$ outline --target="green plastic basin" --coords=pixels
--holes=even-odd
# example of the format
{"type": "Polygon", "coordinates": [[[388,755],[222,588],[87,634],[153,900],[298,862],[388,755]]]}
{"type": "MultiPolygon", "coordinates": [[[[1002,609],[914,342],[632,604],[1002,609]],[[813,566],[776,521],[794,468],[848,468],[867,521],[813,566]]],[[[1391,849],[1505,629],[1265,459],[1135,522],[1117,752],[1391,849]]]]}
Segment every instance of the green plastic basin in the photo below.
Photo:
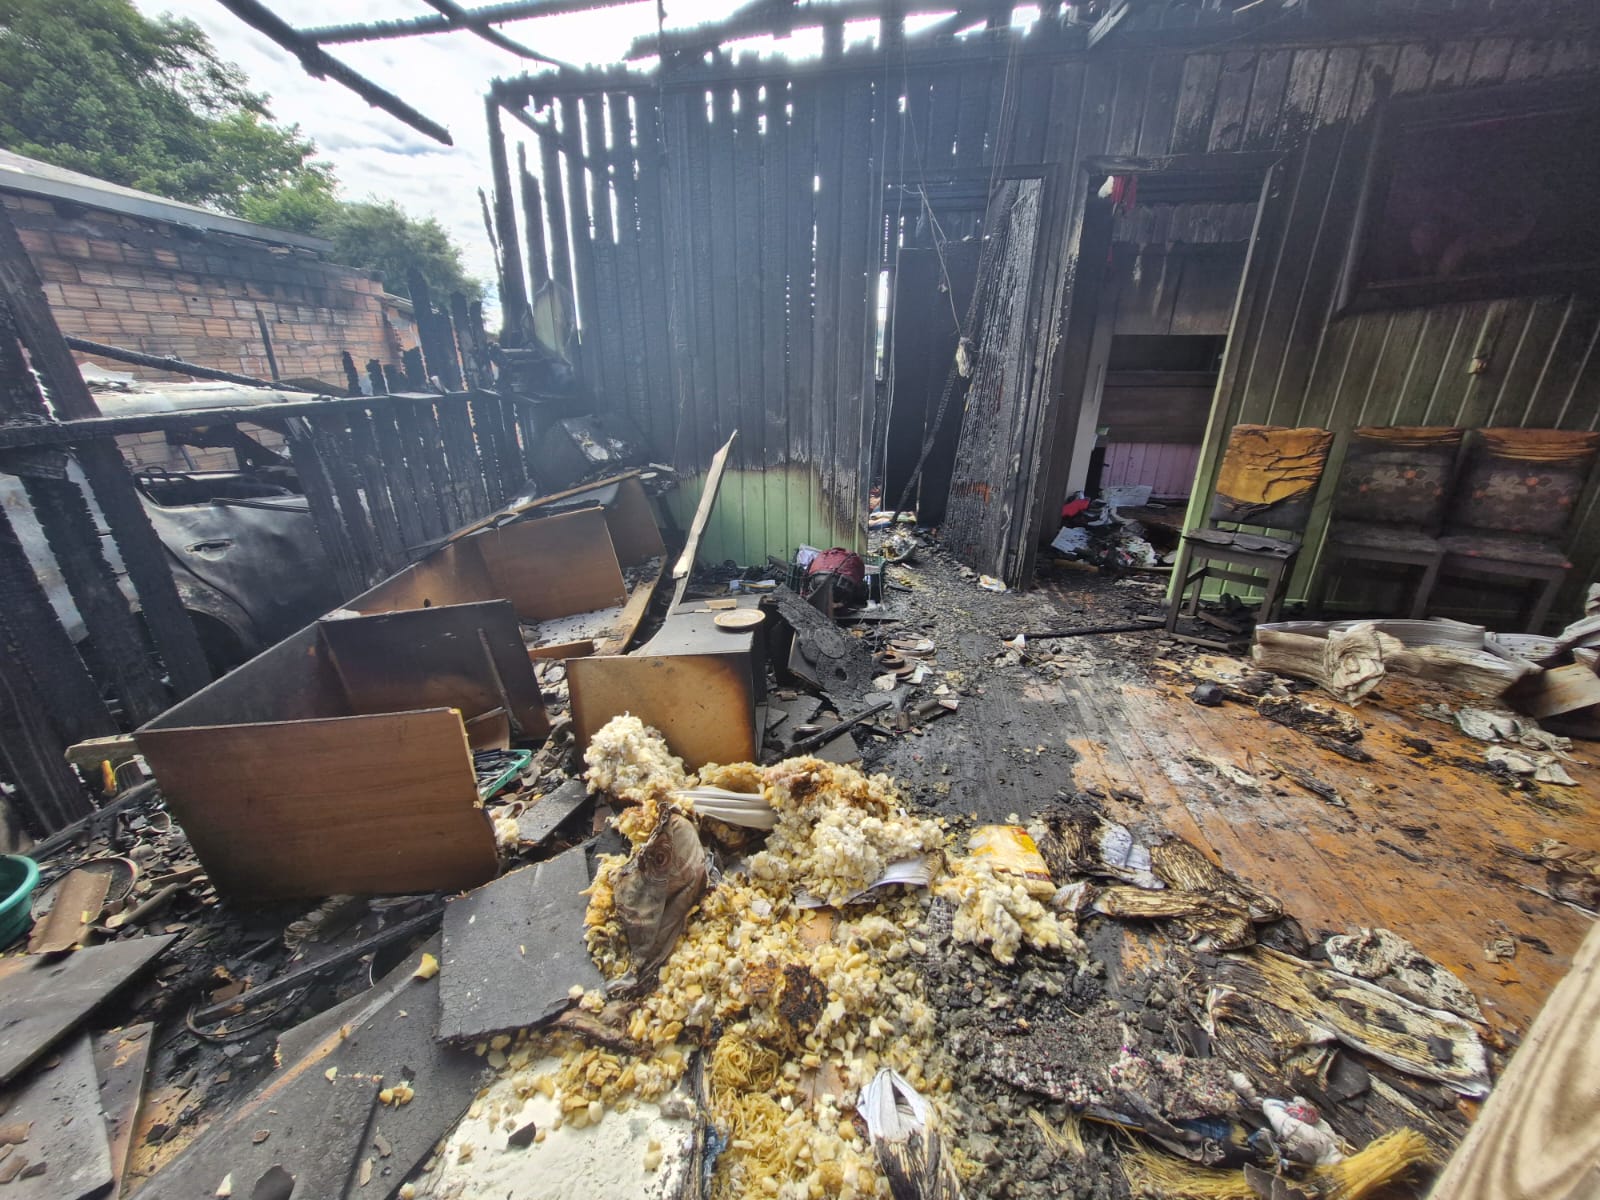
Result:
{"type": "Polygon", "coordinates": [[[0,950],[8,947],[31,925],[31,898],[39,878],[39,869],[33,859],[17,855],[0,855],[0,911],[0,950]]]}

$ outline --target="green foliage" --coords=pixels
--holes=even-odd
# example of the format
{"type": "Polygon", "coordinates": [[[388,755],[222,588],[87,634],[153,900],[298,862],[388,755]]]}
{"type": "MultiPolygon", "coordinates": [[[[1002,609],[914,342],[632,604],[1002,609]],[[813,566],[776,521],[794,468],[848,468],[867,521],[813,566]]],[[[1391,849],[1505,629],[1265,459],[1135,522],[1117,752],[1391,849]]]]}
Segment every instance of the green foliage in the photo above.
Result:
{"type": "Polygon", "coordinates": [[[235,211],[249,191],[276,189],[306,177],[331,179],[330,167],[310,161],[316,147],[295,128],[272,124],[264,97],[251,91],[238,68],[220,59],[203,32],[190,21],[145,18],[126,0],[0,0],[0,144],[19,153],[114,182],[176,199],[235,211]]]}
{"type": "Polygon", "coordinates": [[[460,291],[470,299],[483,296],[483,283],[465,274],[459,248],[435,218],[412,219],[394,202],[369,201],[340,203],[317,232],[334,243],[334,257],[339,261],[383,271],[388,290],[409,296],[408,273],[413,267],[422,275],[436,304],[445,304],[452,293],[460,291]]]}

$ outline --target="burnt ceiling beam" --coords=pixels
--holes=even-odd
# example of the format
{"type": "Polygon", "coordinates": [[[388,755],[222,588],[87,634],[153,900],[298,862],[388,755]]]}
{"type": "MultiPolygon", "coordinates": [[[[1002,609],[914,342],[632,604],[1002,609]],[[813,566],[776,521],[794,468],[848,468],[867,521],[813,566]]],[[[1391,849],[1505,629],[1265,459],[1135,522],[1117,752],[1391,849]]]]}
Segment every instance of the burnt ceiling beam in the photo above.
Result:
{"type": "Polygon", "coordinates": [[[304,30],[298,35],[315,44],[334,44],[398,38],[445,32],[463,28],[477,29],[490,27],[500,22],[606,8],[634,2],[634,0],[512,0],[507,2],[459,10],[459,17],[445,15],[442,10],[436,14],[394,20],[320,27],[304,30]]]}
{"type": "Polygon", "coordinates": [[[565,68],[571,65],[543,54],[507,36],[488,23],[473,24],[469,19],[470,14],[452,0],[425,0],[429,5],[452,22],[452,27],[468,30],[490,44],[523,58],[538,61],[565,68]]]}
{"type": "Polygon", "coordinates": [[[419,132],[446,145],[454,145],[447,129],[424,115],[390,92],[380,87],[323,51],[314,41],[297,31],[259,0],[218,0],[221,4],[241,20],[297,57],[306,72],[316,78],[329,78],[345,86],[372,106],[388,113],[419,132]]]}
{"type": "Polygon", "coordinates": [[[907,0],[902,4],[888,3],[884,0],[818,0],[808,3],[794,3],[789,0],[757,0],[724,20],[637,38],[624,57],[631,61],[659,54],[695,53],[711,50],[729,40],[767,35],[786,36],[799,29],[857,20],[898,19],[911,15],[949,12],[959,6],[946,0],[907,0]]]}

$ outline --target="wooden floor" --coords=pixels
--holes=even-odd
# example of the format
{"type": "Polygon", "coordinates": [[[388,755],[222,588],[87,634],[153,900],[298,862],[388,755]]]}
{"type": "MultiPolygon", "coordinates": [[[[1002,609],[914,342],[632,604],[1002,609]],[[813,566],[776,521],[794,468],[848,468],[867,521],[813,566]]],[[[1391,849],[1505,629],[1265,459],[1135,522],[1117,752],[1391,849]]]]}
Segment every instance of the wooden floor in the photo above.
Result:
{"type": "MultiPolygon", "coordinates": [[[[1391,681],[1357,710],[1372,763],[1354,763],[1236,703],[1208,709],[1188,699],[1188,682],[1159,673],[1150,685],[1088,673],[1064,681],[1061,687],[1081,726],[1068,742],[1081,757],[1073,772],[1078,787],[1105,791],[1108,811],[1133,824],[1158,823],[1212,853],[1222,866],[1278,896],[1310,934],[1361,926],[1390,928],[1457,973],[1480,997],[1497,1022],[1522,1031],[1569,966],[1592,918],[1519,885],[1543,886],[1543,871],[1502,852],[1501,846],[1525,851],[1543,837],[1600,847],[1600,769],[1568,764],[1578,788],[1547,786],[1525,794],[1450,760],[1480,760],[1484,746],[1441,722],[1416,715],[1416,705],[1443,697],[1391,681]],[[1270,760],[1300,769],[1337,788],[1349,806],[1342,810],[1274,772],[1270,760]],[[1222,759],[1263,781],[1259,791],[1248,791],[1198,759],[1222,759]],[[1506,935],[1519,941],[1515,959],[1495,964],[1485,956],[1484,943],[1506,935]],[[1400,741],[1405,736],[1427,740],[1434,752],[1424,754],[1400,741]]],[[[1579,743],[1577,758],[1600,758],[1600,746],[1579,743]]]]}

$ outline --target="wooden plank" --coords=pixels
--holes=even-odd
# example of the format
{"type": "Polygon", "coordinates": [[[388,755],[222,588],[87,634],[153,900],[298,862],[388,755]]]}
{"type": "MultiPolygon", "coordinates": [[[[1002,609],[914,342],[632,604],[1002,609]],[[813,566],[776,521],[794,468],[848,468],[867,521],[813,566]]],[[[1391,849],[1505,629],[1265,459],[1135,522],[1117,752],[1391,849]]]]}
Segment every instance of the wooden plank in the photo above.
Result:
{"type": "Polygon", "coordinates": [[[816,140],[816,91],[812,85],[796,83],[791,90],[792,113],[787,151],[788,198],[786,240],[789,334],[786,382],[787,462],[799,470],[790,472],[794,493],[787,506],[787,551],[811,539],[810,515],[815,509],[811,489],[816,473],[811,447],[811,427],[814,404],[815,320],[814,268],[816,140]]]}
{"type": "Polygon", "coordinates": [[[649,426],[652,407],[669,402],[656,384],[663,374],[658,367],[667,361],[664,339],[652,351],[646,325],[645,310],[661,307],[664,297],[644,294],[644,272],[641,253],[635,154],[635,133],[630,95],[618,92],[607,95],[607,116],[610,135],[610,170],[616,201],[614,268],[623,342],[622,357],[629,415],[642,431],[649,426]]]}
{"type": "Polygon", "coordinates": [[[679,181],[678,218],[688,223],[687,258],[679,263],[688,284],[687,298],[693,336],[693,377],[696,389],[689,410],[689,425],[675,437],[679,468],[692,473],[719,442],[727,365],[721,361],[729,350],[719,342],[715,294],[713,244],[725,230],[710,227],[704,216],[712,211],[711,132],[705,99],[698,93],[686,93],[680,108],[684,146],[685,177],[679,181]]]}
{"type": "Polygon", "coordinates": [[[672,574],[676,584],[673,600],[674,609],[682,603],[693,568],[698,547],[715,504],[729,455],[737,435],[735,430],[713,457],[708,468],[703,488],[684,548],[673,568],[672,574]]]}
{"type": "Polygon", "coordinates": [[[378,460],[398,527],[401,546],[401,557],[395,568],[410,562],[410,549],[419,546],[433,536],[424,524],[421,507],[418,483],[407,455],[406,440],[401,434],[397,408],[393,403],[379,400],[371,409],[369,418],[376,443],[378,460]]]}
{"type": "MultiPolygon", "coordinates": [[[[498,101],[491,95],[484,99],[489,146],[496,236],[500,246],[500,297],[505,328],[512,333],[506,344],[513,346],[521,344],[518,336],[526,321],[528,294],[515,215],[516,196],[512,184],[498,101]]],[[[420,330],[425,301],[416,308],[420,330]]]]}
{"type": "Polygon", "coordinates": [[[1591,1195],[1600,1189],[1600,1045],[1592,1034],[1600,1015],[1600,927],[1592,927],[1575,957],[1570,971],[1550,996],[1469,1133],[1436,1182],[1431,1194],[1441,1200],[1533,1200],[1591,1195]]]}
{"type": "Polygon", "coordinates": [[[630,348],[624,341],[616,276],[615,241],[603,95],[589,95],[582,99],[590,233],[590,245],[595,281],[594,308],[596,319],[594,351],[599,365],[600,405],[602,409],[628,411],[627,377],[623,366],[630,348]]]}
{"type": "Polygon", "coordinates": [[[41,1065],[0,1096],[0,1107],[7,1121],[27,1128],[26,1142],[8,1148],[6,1167],[9,1174],[4,1195],[19,1200],[73,1200],[102,1194],[113,1181],[113,1169],[89,1036],[82,1033],[66,1042],[56,1062],[41,1065]]]}
{"type": "Polygon", "coordinates": [[[1295,57],[1293,51],[1265,49],[1258,58],[1248,106],[1245,117],[1243,135],[1238,148],[1243,151],[1258,151],[1272,148],[1279,123],[1279,118],[1295,57]]]}
{"type": "Polygon", "coordinates": [[[518,175],[523,215],[523,226],[527,232],[528,246],[528,265],[530,293],[536,295],[539,288],[551,279],[551,270],[546,242],[544,209],[538,180],[529,169],[525,143],[518,142],[518,175]]]}
{"type": "Polygon", "coordinates": [[[484,495],[484,508],[473,511],[475,517],[504,503],[510,497],[502,473],[502,464],[508,456],[503,409],[497,397],[481,396],[468,401],[467,410],[475,457],[483,481],[484,495]]]}
{"type": "Polygon", "coordinates": [[[129,1166],[135,1129],[144,1093],[155,1027],[151,1022],[108,1031],[95,1037],[93,1047],[94,1069],[99,1078],[99,1099],[105,1114],[112,1176],[111,1196],[120,1195],[129,1166]]]}
{"type": "MultiPolygon", "coordinates": [[[[735,195],[733,90],[731,86],[714,89],[710,98],[713,113],[707,130],[708,208],[700,210],[709,222],[709,257],[701,268],[709,273],[711,291],[710,328],[716,341],[716,369],[714,441],[722,441],[726,430],[737,428],[744,414],[741,402],[742,358],[747,348],[740,343],[740,325],[737,246],[738,224],[735,195]]],[[[742,466],[744,445],[734,457],[742,466]]]]}
{"type": "Polygon", "coordinates": [[[572,293],[574,288],[571,246],[559,149],[555,137],[540,138],[539,147],[543,202],[546,210],[551,239],[549,249],[551,278],[572,293]]]}
{"type": "Polygon", "coordinates": [[[415,500],[424,540],[438,538],[461,524],[460,514],[453,511],[454,498],[447,485],[448,478],[443,461],[436,420],[430,403],[417,399],[390,398],[387,402],[392,411],[404,446],[406,476],[411,495],[415,500]]]}
{"type": "Polygon", "coordinates": [[[510,600],[521,620],[533,622],[618,606],[625,602],[628,593],[601,508],[590,508],[555,516],[518,522],[475,536],[463,545],[476,543],[489,578],[492,595],[510,600]]]}
{"type": "Polygon", "coordinates": [[[1203,123],[1207,128],[1214,95],[1216,74],[1220,69],[1220,59],[1212,55],[1186,57],[1182,55],[1162,54],[1151,61],[1149,90],[1145,96],[1140,120],[1136,154],[1147,156],[1158,156],[1173,152],[1174,122],[1181,104],[1189,105],[1193,110],[1184,117],[1196,127],[1203,123]]]}
{"type": "Polygon", "coordinates": [[[845,164],[842,132],[844,117],[844,89],[832,88],[819,93],[816,112],[818,148],[816,210],[815,318],[812,351],[812,402],[814,415],[810,428],[810,461],[815,465],[821,491],[812,497],[815,508],[826,508],[836,503],[840,493],[835,481],[839,471],[838,385],[840,341],[841,278],[841,216],[847,172],[855,170],[856,163],[845,164]]]}
{"type": "Polygon", "coordinates": [[[637,222],[636,249],[639,274],[639,304],[644,332],[643,349],[644,361],[652,366],[647,372],[646,407],[639,425],[652,444],[665,446],[670,443],[671,421],[678,408],[677,378],[687,367],[688,352],[677,336],[678,316],[674,296],[675,282],[668,279],[662,190],[665,180],[662,162],[660,115],[655,97],[641,94],[633,97],[634,117],[637,222]]]}
{"type": "MultiPolygon", "coordinates": [[[[976,61],[958,74],[959,90],[955,142],[955,166],[959,169],[971,169],[982,165],[986,130],[989,125],[989,99],[990,79],[994,72],[976,61]]],[[[851,158],[853,163],[862,160],[851,158]]]]}
{"type": "Polygon", "coordinates": [[[407,564],[406,539],[402,532],[395,502],[390,498],[389,481],[372,418],[363,412],[353,412],[348,419],[350,444],[361,481],[365,510],[374,534],[380,567],[385,573],[394,571],[407,564]]]}
{"type": "Polygon", "coordinates": [[[760,748],[754,729],[754,703],[747,662],[733,650],[734,635],[728,635],[730,652],[722,654],[649,654],[648,645],[626,656],[593,656],[566,661],[576,742],[582,748],[596,732],[617,715],[629,712],[663,734],[671,751],[692,770],[709,763],[756,761],[760,748]]]}
{"type": "MultiPolygon", "coordinates": [[[[789,217],[786,185],[789,134],[788,92],[784,83],[768,84],[764,103],[765,131],[760,140],[760,204],[762,226],[759,256],[760,280],[760,330],[762,391],[759,397],[762,453],[760,459],[764,467],[787,462],[789,454],[788,401],[786,382],[788,331],[788,262],[785,254],[789,217]]],[[[790,553],[788,500],[784,476],[763,470],[764,524],[762,539],[766,552],[785,557],[790,553]]]]}
{"type": "Polygon", "coordinates": [[[1181,142],[1186,150],[1207,150],[1213,152],[1239,151],[1244,141],[1251,105],[1253,88],[1262,55],[1256,50],[1232,51],[1222,56],[1210,126],[1204,137],[1204,145],[1190,145],[1192,139],[1186,136],[1175,138],[1175,150],[1181,142]]]}
{"type": "MultiPolygon", "coordinates": [[[[760,469],[767,463],[764,370],[766,355],[762,325],[764,299],[761,247],[763,219],[760,168],[761,153],[760,116],[756,87],[745,83],[734,93],[738,106],[732,138],[734,146],[732,191],[737,292],[735,331],[739,350],[739,370],[735,426],[745,432],[736,459],[752,468],[760,469]]],[[[764,562],[767,551],[764,479],[758,481],[753,503],[747,504],[741,514],[741,548],[736,560],[742,562],[764,562]]],[[[782,543],[771,548],[781,553],[782,543]]]]}
{"type": "Polygon", "coordinates": [[[339,519],[354,562],[365,585],[385,575],[381,551],[357,481],[354,453],[345,419],[339,415],[309,417],[310,437],[332,490],[339,519]]]}
{"type": "Polygon", "coordinates": [[[584,945],[585,892],[590,882],[586,851],[581,845],[541,863],[514,871],[446,905],[441,956],[439,1037],[448,1041],[478,1041],[498,1033],[535,1028],[572,1004],[572,988],[600,989],[604,982],[584,945]]]}
{"type": "Polygon", "coordinates": [[[362,714],[402,711],[422,707],[450,707],[469,719],[503,706],[513,722],[513,735],[526,738],[543,736],[550,729],[538,683],[534,677],[513,606],[503,599],[319,621],[318,626],[353,713],[362,714]]]}
{"type": "Polygon", "coordinates": [[[0,959],[0,1001],[7,1015],[0,1031],[0,1083],[8,1083],[55,1045],[100,1004],[138,975],[175,940],[173,936],[141,937],[80,950],[63,958],[23,955],[0,959]]]}
{"type": "Polygon", "coordinates": [[[454,499],[459,516],[453,523],[453,528],[489,511],[491,506],[484,477],[483,464],[475,440],[471,417],[465,396],[438,397],[433,404],[440,435],[440,443],[448,473],[447,489],[454,499]]]}
{"type": "Polygon", "coordinates": [[[584,382],[591,391],[598,392],[605,387],[599,340],[601,336],[593,245],[594,233],[588,206],[581,142],[581,109],[578,97],[564,95],[559,102],[561,140],[565,171],[566,199],[569,226],[577,319],[580,331],[580,367],[584,382]]]}
{"type": "Polygon", "coordinates": [[[478,801],[467,741],[459,714],[445,708],[388,714],[205,727],[143,728],[136,738],[217,890],[239,899],[288,899],[344,893],[410,893],[471,887],[492,877],[498,868],[493,834],[478,801]]]}

